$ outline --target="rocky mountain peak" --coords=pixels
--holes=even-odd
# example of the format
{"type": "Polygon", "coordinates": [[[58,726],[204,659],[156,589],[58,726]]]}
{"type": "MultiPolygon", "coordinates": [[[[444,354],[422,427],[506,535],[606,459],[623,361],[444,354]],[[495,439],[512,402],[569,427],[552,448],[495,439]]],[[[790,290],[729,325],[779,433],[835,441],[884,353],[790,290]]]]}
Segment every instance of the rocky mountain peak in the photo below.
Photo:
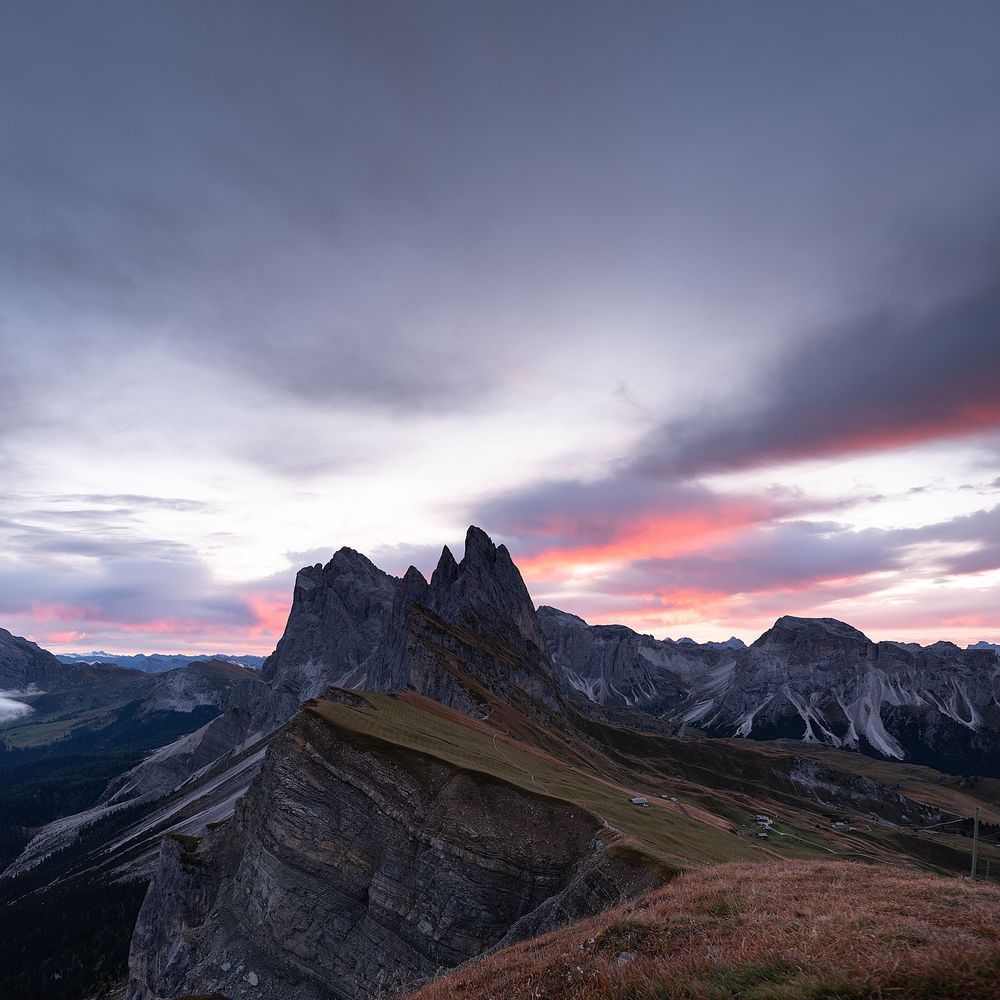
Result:
{"type": "Polygon", "coordinates": [[[449,548],[446,544],[443,548],[437,567],[431,577],[431,588],[435,594],[444,594],[459,576],[459,566],[449,548]]]}
{"type": "Polygon", "coordinates": [[[843,643],[855,647],[872,645],[870,640],[859,630],[841,621],[831,618],[805,618],[787,615],[777,619],[774,625],[754,642],[751,648],[770,645],[797,646],[819,644],[838,644],[843,643]]]}
{"type": "Polygon", "coordinates": [[[374,690],[411,690],[472,715],[482,711],[481,697],[469,691],[486,689],[507,703],[545,705],[544,713],[561,712],[562,706],[542,635],[529,594],[505,547],[497,545],[479,528],[469,527],[463,559],[458,564],[446,546],[429,583],[412,567],[400,583],[386,635],[365,666],[365,684],[374,690]]]}
{"type": "Polygon", "coordinates": [[[44,689],[63,681],[67,669],[51,654],[30,640],[16,636],[4,629],[0,628],[0,690],[7,689],[21,690],[33,686],[44,689]]]}
{"type": "MultiPolygon", "coordinates": [[[[271,685],[296,695],[301,699],[313,696],[332,684],[346,686],[361,679],[361,665],[384,636],[401,581],[383,572],[361,553],[346,547],[338,550],[325,566],[306,567],[297,574],[292,604],[284,633],[275,650],[263,665],[263,676],[271,685]]],[[[416,583],[411,577],[408,586],[416,583]]]]}
{"type": "Polygon", "coordinates": [[[561,627],[586,629],[590,627],[584,619],[571,613],[546,605],[542,605],[537,610],[537,616],[540,622],[547,621],[558,623],[561,627]]]}
{"type": "Polygon", "coordinates": [[[544,651],[545,643],[537,622],[534,606],[520,573],[514,564],[505,545],[496,546],[486,532],[475,526],[470,526],[467,532],[464,557],[453,575],[448,562],[450,555],[446,548],[434,576],[438,584],[434,593],[435,611],[448,621],[475,627],[485,626],[503,639],[516,642],[527,640],[544,651]],[[450,575],[451,582],[444,586],[450,575]]]}
{"type": "Polygon", "coordinates": [[[961,649],[953,642],[944,640],[940,640],[926,647],[926,650],[937,655],[952,656],[961,653],[961,649]]]}
{"type": "Polygon", "coordinates": [[[421,572],[411,565],[405,573],[397,590],[394,606],[394,616],[399,609],[412,602],[427,604],[431,588],[421,572]]]}

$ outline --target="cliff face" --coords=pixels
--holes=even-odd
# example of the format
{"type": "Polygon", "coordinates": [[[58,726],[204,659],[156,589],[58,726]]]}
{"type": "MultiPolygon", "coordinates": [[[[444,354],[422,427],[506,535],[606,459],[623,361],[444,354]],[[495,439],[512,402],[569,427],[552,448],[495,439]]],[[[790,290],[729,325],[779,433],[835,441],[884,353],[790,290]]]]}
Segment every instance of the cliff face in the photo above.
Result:
{"type": "Polygon", "coordinates": [[[364,662],[385,636],[399,581],[378,569],[364,556],[349,548],[342,548],[334,555],[326,566],[307,567],[299,571],[295,582],[292,605],[284,633],[274,652],[263,664],[263,677],[274,689],[294,694],[300,701],[312,697],[332,685],[343,687],[366,687],[364,662]]]}
{"type": "Polygon", "coordinates": [[[587,811],[421,753],[342,732],[307,707],[271,746],[262,772],[232,820],[200,841],[165,839],[156,878],[139,917],[132,948],[130,998],[147,1000],[218,991],[229,997],[286,1000],[371,997],[386,989],[411,984],[498,946],[529,937],[629,896],[656,881],[646,870],[605,856],[601,821],[587,811]]]}
{"type": "Polygon", "coordinates": [[[468,530],[464,560],[457,564],[446,547],[429,584],[413,567],[403,579],[395,599],[385,641],[373,657],[367,672],[369,690],[411,690],[473,716],[483,711],[482,692],[486,692],[536,718],[560,717],[566,711],[531,600],[521,577],[504,546],[495,546],[482,530],[473,527],[468,530]]]}
{"type": "Polygon", "coordinates": [[[67,670],[54,656],[27,639],[12,635],[9,631],[0,628],[0,690],[16,690],[21,691],[34,687],[45,690],[63,684],[67,670]]]}
{"type": "Polygon", "coordinates": [[[686,700],[688,690],[687,678],[693,673],[703,673],[715,665],[723,655],[719,650],[694,644],[677,644],[637,633],[623,625],[589,626],[582,618],[543,605],[538,612],[538,620],[546,639],[547,649],[563,683],[569,689],[598,704],[615,707],[630,706],[654,715],[669,711],[686,700]]]}

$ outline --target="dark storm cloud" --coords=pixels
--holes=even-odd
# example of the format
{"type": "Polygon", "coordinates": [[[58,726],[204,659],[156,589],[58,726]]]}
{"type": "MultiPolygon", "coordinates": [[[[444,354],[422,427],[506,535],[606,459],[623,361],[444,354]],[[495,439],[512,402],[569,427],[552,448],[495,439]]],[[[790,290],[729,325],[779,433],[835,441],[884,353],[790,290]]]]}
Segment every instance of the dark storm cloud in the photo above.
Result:
{"type": "Polygon", "coordinates": [[[672,477],[879,450],[939,439],[986,433],[1000,428],[1000,251],[987,262],[991,277],[966,293],[942,302],[923,303],[924,290],[914,291],[911,300],[857,316],[792,349],[753,386],[754,403],[732,410],[720,408],[671,422],[651,435],[643,444],[633,466],[641,473],[672,477]]]}
{"type": "MultiPolygon", "coordinates": [[[[641,531],[644,522],[691,516],[713,526],[766,524],[778,518],[829,510],[858,501],[860,497],[816,503],[785,491],[735,497],[717,493],[697,481],[699,475],[896,448],[941,439],[975,436],[986,445],[1000,428],[1000,229],[992,228],[986,236],[956,245],[943,237],[967,285],[958,292],[953,261],[907,250],[918,259],[923,285],[901,289],[897,302],[792,340],[773,368],[751,378],[747,397],[733,404],[718,396],[712,408],[656,428],[602,478],[584,481],[539,482],[478,505],[473,517],[518,541],[523,553],[540,547],[563,548],[612,544],[617,537],[641,531]]],[[[964,559],[966,567],[991,557],[984,552],[964,559]]],[[[913,494],[933,489],[927,484],[910,489],[913,494]]],[[[821,551],[833,553],[835,547],[822,542],[821,551]]],[[[812,548],[806,536],[802,551],[812,548]]],[[[869,495],[869,503],[885,499],[869,495]]]]}
{"type": "MultiPolygon", "coordinates": [[[[0,117],[7,144],[0,179],[5,210],[0,245],[11,300],[9,335],[51,364],[37,366],[50,379],[63,364],[94,377],[113,359],[138,367],[149,348],[243,381],[260,405],[277,406],[291,396],[321,407],[372,406],[392,412],[451,412],[487,403],[544,329],[569,343],[634,311],[655,319],[681,291],[707,301],[766,286],[780,259],[785,282],[803,257],[786,246],[810,238],[829,204],[829,243],[843,240],[847,206],[868,226],[868,208],[906,185],[887,183],[908,158],[972,173],[951,151],[993,113],[982,68],[992,57],[988,6],[978,30],[933,8],[907,9],[908,30],[900,42],[897,12],[864,4],[806,10],[785,4],[731,5],[722,18],[686,4],[633,3],[613,11],[603,3],[285,3],[55,4],[42,1],[7,5],[0,45],[0,117]],[[938,140],[929,150],[924,130],[931,111],[938,140]],[[753,247],[729,236],[753,230],[753,247]]],[[[649,350],[691,342],[680,333],[649,335],[649,350]]]]}
{"type": "Polygon", "coordinates": [[[463,331],[436,329],[426,303],[458,276],[444,271],[435,280],[420,263],[419,225],[427,219],[406,204],[405,155],[395,160],[401,109],[388,108],[349,56],[337,29],[347,14],[328,19],[318,7],[310,13],[329,34],[329,53],[310,38],[304,10],[284,16],[254,5],[179,6],[155,10],[116,5],[113,20],[96,8],[60,7],[46,19],[26,10],[10,13],[1,78],[10,97],[0,105],[10,144],[1,179],[10,194],[0,247],[8,280],[21,298],[32,287],[47,321],[41,344],[31,344],[21,317],[11,318],[6,336],[21,342],[26,359],[38,349],[58,352],[53,361],[88,365],[152,348],[169,350],[186,362],[237,373],[261,390],[311,400],[322,406],[369,404],[393,410],[474,406],[490,385],[486,370],[448,366],[449,344],[463,331]],[[273,45],[284,29],[295,39],[287,51],[273,45]]]}

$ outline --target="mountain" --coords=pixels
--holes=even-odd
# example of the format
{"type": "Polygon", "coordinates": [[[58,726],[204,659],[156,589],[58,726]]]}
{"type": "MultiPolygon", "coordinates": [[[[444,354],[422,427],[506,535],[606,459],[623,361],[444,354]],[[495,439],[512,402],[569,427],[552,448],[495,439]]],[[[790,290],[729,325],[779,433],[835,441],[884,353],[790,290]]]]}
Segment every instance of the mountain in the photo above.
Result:
{"type": "MultiPolygon", "coordinates": [[[[411,567],[401,579],[387,575],[351,548],[298,573],[285,633],[261,670],[230,688],[218,716],[111,781],[94,808],[46,827],[0,881],[0,896],[17,908],[48,902],[50,941],[36,979],[50,984],[87,928],[71,917],[104,887],[151,884],[131,939],[129,996],[135,1000],[191,995],[301,1000],[366,997],[416,984],[437,972],[611,906],[684,871],[731,861],[849,857],[951,873],[968,869],[965,827],[923,833],[923,826],[960,821],[981,805],[994,823],[993,785],[968,783],[910,765],[893,765],[813,744],[789,747],[679,733],[695,688],[710,682],[730,692],[733,660],[780,660],[781,633],[764,646],[661,642],[615,626],[594,628],[553,608],[536,610],[508,551],[473,526],[460,562],[445,548],[429,581],[411,567]],[[763,812],[774,819],[763,841],[755,817],[763,812]],[[652,705],[671,722],[638,711],[652,705]]],[[[863,637],[842,625],[823,644],[864,650],[863,637]]],[[[130,895],[113,920],[118,928],[136,915],[130,895]]],[[[121,950],[106,956],[106,977],[123,966],[121,950]]],[[[17,996],[4,978],[0,952],[0,994],[17,996]]],[[[983,858],[1000,859],[992,844],[982,844],[983,858]]]]}
{"type": "Polygon", "coordinates": [[[47,688],[61,683],[65,674],[60,663],[54,656],[27,639],[15,636],[5,629],[0,628],[0,692],[26,691],[31,688],[47,688]]]}
{"type": "Polygon", "coordinates": [[[5,634],[0,639],[0,647],[10,651],[7,676],[24,686],[14,703],[21,710],[0,721],[0,790],[5,807],[0,810],[0,872],[21,853],[23,864],[31,864],[75,837],[76,817],[99,818],[97,802],[106,786],[149,754],[202,726],[219,714],[232,692],[245,683],[260,685],[259,674],[228,662],[206,661],[155,675],[107,664],[63,664],[30,642],[5,634]]]}
{"type": "Polygon", "coordinates": [[[999,655],[1000,655],[1000,644],[983,641],[972,644],[970,644],[966,647],[971,650],[991,650],[999,655]]]}
{"type": "Polygon", "coordinates": [[[622,626],[591,626],[576,616],[543,606],[538,616],[550,653],[566,688],[603,705],[626,705],[700,729],[712,735],[797,740],[859,750],[892,759],[914,761],[955,773],[1000,776],[1000,660],[988,649],[963,650],[944,642],[927,647],[889,642],[874,643],[858,630],[838,620],[783,617],[748,648],[657,640],[622,626]]]}
{"type": "Polygon", "coordinates": [[[195,655],[189,654],[112,654],[102,651],[94,651],[87,653],[72,653],[54,654],[61,663],[113,664],[153,673],[166,671],[186,666],[194,662],[214,660],[232,663],[250,668],[261,668],[265,658],[257,655],[243,654],[238,655],[222,653],[195,655]]]}
{"type": "MultiPolygon", "coordinates": [[[[266,743],[259,770],[231,818],[168,833],[131,945],[129,996],[134,1000],[180,995],[262,996],[285,1000],[368,997],[416,983],[438,971],[599,910],[692,866],[754,857],[822,857],[831,853],[958,868],[966,858],[952,838],[931,838],[915,828],[944,819],[938,807],[900,793],[863,774],[774,747],[721,740],[679,740],[614,724],[630,711],[626,698],[610,716],[571,696],[566,663],[589,647],[589,627],[579,619],[567,623],[574,631],[551,656],[543,619],[562,613],[535,610],[507,550],[471,527],[461,563],[446,548],[429,582],[412,567],[401,580],[389,579],[358,553],[342,549],[328,565],[300,572],[285,634],[263,672],[273,691],[307,697],[300,710],[266,743]],[[756,837],[755,815],[780,816],[766,847],[756,837]],[[857,817],[860,825],[832,824],[842,816],[857,817]]],[[[743,653],[736,644],[718,648],[639,641],[613,627],[601,632],[601,648],[575,673],[576,687],[616,694],[618,672],[639,692],[685,700],[689,680],[743,653]],[[662,685],[662,673],[672,665],[678,681],[671,696],[662,685]]]]}
{"type": "MultiPolygon", "coordinates": [[[[147,751],[171,741],[156,735],[169,718],[184,716],[174,737],[191,730],[190,720],[197,717],[199,726],[218,714],[233,688],[242,682],[260,682],[258,673],[225,661],[200,661],[156,675],[108,664],[62,664],[52,656],[30,675],[34,678],[19,696],[31,712],[0,728],[4,749],[10,754],[33,752],[36,757],[94,752],[101,749],[134,747],[147,751]]],[[[0,767],[5,762],[0,751],[0,767]]]]}
{"type": "Polygon", "coordinates": [[[380,570],[364,556],[348,547],[338,550],[326,565],[302,568],[296,576],[288,622],[274,653],[263,663],[263,677],[271,687],[292,694],[301,702],[332,685],[348,687],[361,685],[365,678],[364,664],[386,634],[399,581],[380,570]]]}

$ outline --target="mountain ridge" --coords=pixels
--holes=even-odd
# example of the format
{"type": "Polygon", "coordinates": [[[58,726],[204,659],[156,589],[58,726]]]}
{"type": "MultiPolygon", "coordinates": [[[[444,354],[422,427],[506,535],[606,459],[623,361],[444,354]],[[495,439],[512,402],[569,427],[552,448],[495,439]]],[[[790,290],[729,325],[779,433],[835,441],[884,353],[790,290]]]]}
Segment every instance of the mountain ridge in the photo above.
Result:
{"type": "MultiPolygon", "coordinates": [[[[755,741],[678,736],[700,711],[699,724],[743,710],[740,700],[815,680],[901,661],[948,666],[956,651],[873,644],[846,623],[784,616],[752,645],[654,640],[622,626],[591,626],[578,616],[534,605],[510,554],[473,525],[461,562],[445,546],[430,581],[411,566],[401,579],[387,575],[354,549],[339,549],[328,562],[299,571],[283,638],[261,672],[251,672],[228,694],[220,715],[110,782],[98,810],[51,825],[3,879],[9,893],[153,878],[132,942],[130,995],[136,1000],[222,991],[234,1000],[356,998],[427,977],[434,963],[447,966],[599,909],[679,870],[730,859],[855,857],[954,872],[968,863],[959,839],[918,832],[978,800],[956,787],[929,789],[945,776],[913,778],[904,793],[879,773],[825,759],[817,742],[805,752],[755,741]],[[545,838],[576,827],[583,809],[601,819],[551,870],[537,871],[531,856],[555,858],[545,838]],[[544,804],[548,820],[522,833],[535,846],[516,854],[516,816],[544,804]],[[347,945],[334,933],[341,912],[363,931],[347,945]],[[777,820],[763,842],[754,817],[763,811],[777,820]],[[481,930],[464,938],[455,931],[463,923],[481,930]],[[497,890],[478,896],[480,882],[497,890]]],[[[818,729],[823,705],[804,700],[818,729]]],[[[986,663],[992,653],[957,653],[986,663]]]]}
{"type": "Polygon", "coordinates": [[[1000,658],[985,648],[963,650],[943,641],[926,647],[891,642],[872,642],[863,632],[837,619],[782,616],[747,648],[719,648],[718,644],[680,644],[639,634],[625,626],[589,625],[582,619],[544,606],[538,614],[551,654],[570,689],[604,705],[624,704],[723,736],[800,739],[928,764],[958,773],[1000,774],[1000,658]]]}

